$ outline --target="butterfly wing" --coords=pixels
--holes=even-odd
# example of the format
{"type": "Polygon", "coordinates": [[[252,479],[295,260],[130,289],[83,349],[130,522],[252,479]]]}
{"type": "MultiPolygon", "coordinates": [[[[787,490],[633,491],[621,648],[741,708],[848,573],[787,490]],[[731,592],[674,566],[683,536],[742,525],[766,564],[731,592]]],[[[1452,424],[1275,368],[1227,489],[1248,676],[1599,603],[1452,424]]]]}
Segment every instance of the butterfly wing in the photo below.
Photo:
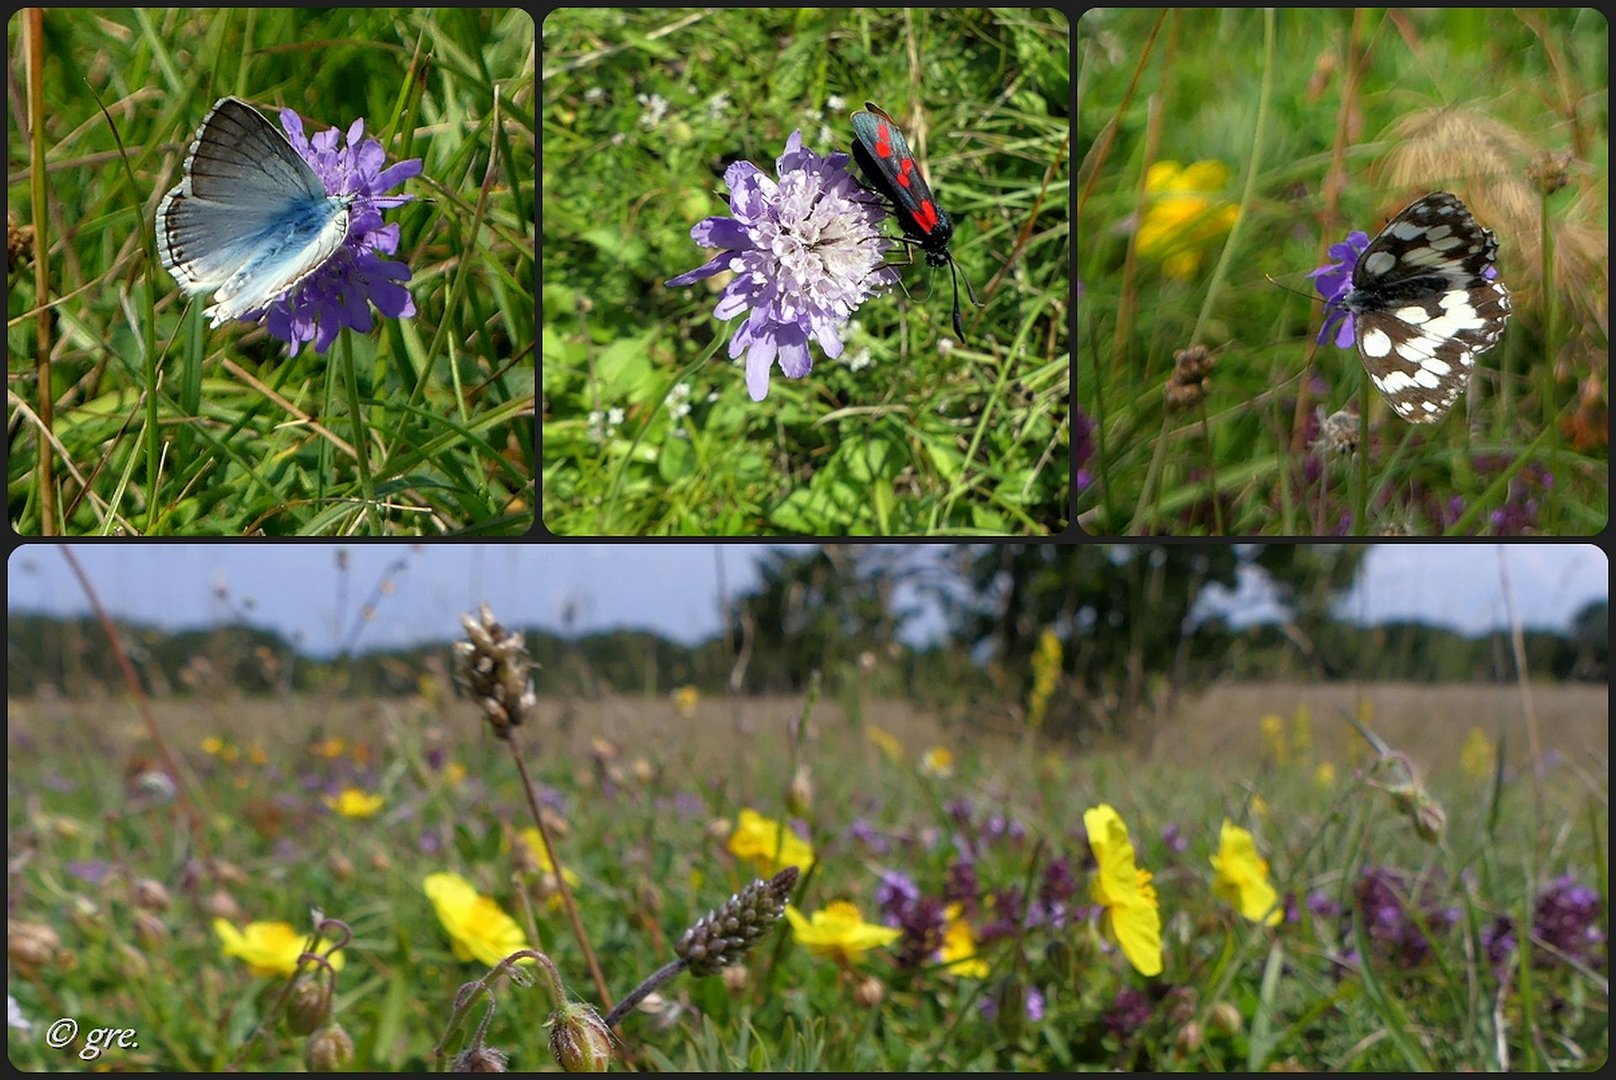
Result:
{"type": "Polygon", "coordinates": [[[1477,356],[1499,341],[1511,310],[1508,290],[1495,278],[1496,236],[1478,223],[1457,196],[1438,191],[1416,201],[1393,218],[1358,259],[1345,306],[1354,312],[1358,350],[1371,380],[1402,420],[1413,423],[1434,423],[1446,415],[1466,387],[1477,356]]]}
{"type": "Polygon", "coordinates": [[[313,273],[333,255],[346,237],[351,196],[328,196],[319,177],[277,129],[254,108],[235,98],[222,98],[204,118],[186,158],[180,183],[165,195],[157,211],[158,256],[187,294],[213,292],[215,303],[205,311],[213,327],[263,307],[313,273]]]}

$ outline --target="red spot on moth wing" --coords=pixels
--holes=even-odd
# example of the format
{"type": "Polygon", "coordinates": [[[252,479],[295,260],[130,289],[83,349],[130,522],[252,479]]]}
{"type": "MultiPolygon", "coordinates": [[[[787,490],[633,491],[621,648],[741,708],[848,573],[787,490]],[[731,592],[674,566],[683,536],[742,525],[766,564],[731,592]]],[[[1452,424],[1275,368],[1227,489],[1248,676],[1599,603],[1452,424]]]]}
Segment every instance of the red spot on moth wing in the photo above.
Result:
{"type": "Polygon", "coordinates": [[[924,199],[913,214],[917,225],[926,232],[930,233],[938,223],[938,217],[936,209],[932,201],[924,199]]]}
{"type": "Polygon", "coordinates": [[[900,163],[898,174],[896,178],[898,183],[902,186],[906,188],[910,186],[915,167],[914,158],[906,158],[900,163]]]}
{"type": "Polygon", "coordinates": [[[878,127],[876,150],[881,157],[890,157],[892,153],[891,133],[888,124],[882,123],[878,127]]]}

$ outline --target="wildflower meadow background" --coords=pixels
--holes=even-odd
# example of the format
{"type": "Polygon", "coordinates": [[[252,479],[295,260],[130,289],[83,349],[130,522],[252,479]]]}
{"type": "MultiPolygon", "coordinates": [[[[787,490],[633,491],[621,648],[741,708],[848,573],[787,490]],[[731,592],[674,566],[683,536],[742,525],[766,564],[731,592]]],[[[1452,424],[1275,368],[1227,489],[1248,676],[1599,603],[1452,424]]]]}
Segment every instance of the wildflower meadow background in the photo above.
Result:
{"type": "Polygon", "coordinates": [[[543,517],[559,535],[1053,535],[1067,524],[1070,488],[1068,305],[1069,22],[1058,10],[606,10],[562,9],[543,25],[544,210],[543,517]],[[885,107],[902,128],[956,229],[950,251],[986,306],[965,308],[965,342],[953,340],[950,275],[923,262],[898,269],[913,298],[894,290],[859,307],[835,360],[811,343],[808,376],[786,379],[776,366],[764,401],[754,401],[728,347],[744,317],[713,315],[728,274],[670,288],[667,283],[707,263],[717,252],[692,240],[692,230],[707,218],[733,216],[725,169],[749,161],[772,183],[793,132],[816,155],[850,151],[850,115],[868,100],[885,107]]]}
{"type": "Polygon", "coordinates": [[[1111,8],[1086,12],[1078,23],[1080,356],[1076,451],[1079,525],[1091,534],[1256,535],[1595,535],[1608,512],[1607,21],[1595,11],[1502,9],[1180,10],[1111,8]],[[1370,385],[1356,351],[1316,342],[1323,315],[1310,275],[1354,229],[1374,236],[1390,216],[1430,191],[1452,191],[1499,240],[1497,267],[1515,309],[1500,343],[1479,357],[1469,391],[1442,423],[1418,427],[1398,419],[1370,385]]]}
{"type": "Polygon", "coordinates": [[[437,535],[450,532],[522,533],[533,522],[533,18],[521,10],[379,9],[49,10],[10,18],[7,38],[19,92],[9,134],[9,232],[10,518],[21,534],[437,535]],[[279,127],[279,107],[297,111],[308,136],[364,120],[364,138],[379,140],[389,164],[420,158],[421,172],[390,192],[416,198],[383,216],[401,232],[390,260],[407,265],[415,315],[394,319],[372,309],[372,331],[345,330],[324,354],[306,343],[293,355],[260,327],[235,321],[211,331],[201,313],[208,298],[187,299],[157,260],[152,221],[205,114],[227,94],[244,98],[279,127]],[[24,117],[39,125],[40,138],[29,142],[24,117]]]}
{"type": "Polygon", "coordinates": [[[489,607],[445,614],[411,649],[352,649],[362,630],[416,609],[407,556],[374,581],[355,580],[341,551],[301,548],[307,581],[336,580],[338,653],[321,655],[252,625],[253,597],[217,586],[227,625],[188,632],[11,611],[8,628],[8,1055],[16,1067],[185,1071],[478,1069],[1419,1071],[1593,1069],[1608,1055],[1608,600],[1590,603],[1564,626],[1460,634],[1432,626],[1356,626],[1328,614],[1353,581],[1362,549],[952,547],[929,562],[925,580],[956,597],[943,634],[925,647],[904,643],[903,561],[884,551],[773,551],[755,584],[733,595],[720,634],[684,644],[641,630],[522,632],[489,607]],[[1235,627],[1189,616],[1207,589],[1254,574],[1281,587],[1283,622],[1235,627]]]}

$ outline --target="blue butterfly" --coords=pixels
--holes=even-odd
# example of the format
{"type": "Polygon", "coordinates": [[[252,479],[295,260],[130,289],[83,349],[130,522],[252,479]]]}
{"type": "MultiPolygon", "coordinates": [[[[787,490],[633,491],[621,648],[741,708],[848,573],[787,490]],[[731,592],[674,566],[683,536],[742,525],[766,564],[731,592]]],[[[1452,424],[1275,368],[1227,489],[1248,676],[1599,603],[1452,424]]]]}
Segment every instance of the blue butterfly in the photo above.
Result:
{"type": "Polygon", "coordinates": [[[213,292],[213,304],[204,310],[213,327],[265,308],[322,267],[342,245],[348,234],[349,212],[356,195],[329,195],[318,175],[277,128],[252,106],[232,96],[218,100],[203,120],[186,157],[180,182],[163,197],[155,217],[159,259],[187,295],[213,292]]]}

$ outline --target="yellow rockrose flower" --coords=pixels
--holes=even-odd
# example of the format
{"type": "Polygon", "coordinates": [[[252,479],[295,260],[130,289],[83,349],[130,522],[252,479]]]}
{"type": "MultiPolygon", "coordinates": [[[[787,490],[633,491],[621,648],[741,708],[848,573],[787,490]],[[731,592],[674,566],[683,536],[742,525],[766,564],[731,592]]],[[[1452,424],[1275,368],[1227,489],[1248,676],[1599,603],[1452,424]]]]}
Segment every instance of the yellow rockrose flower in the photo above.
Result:
{"type": "Polygon", "coordinates": [[[1113,807],[1103,804],[1085,811],[1084,822],[1090,846],[1099,865],[1091,883],[1091,897],[1103,908],[1106,929],[1135,969],[1147,976],[1159,975],[1163,969],[1160,918],[1157,898],[1149,872],[1137,866],[1126,826],[1113,807]]]}
{"type": "Polygon", "coordinates": [[[778,822],[764,816],[749,808],[742,808],[736,825],[729,835],[726,845],[731,854],[754,863],[764,878],[771,877],[786,867],[794,865],[804,872],[812,866],[815,858],[812,847],[778,822]]]}
{"type": "MultiPolygon", "coordinates": [[[[457,874],[444,872],[428,875],[423,882],[423,889],[433,905],[440,922],[451,937],[453,953],[458,960],[474,959],[492,966],[512,953],[528,947],[523,931],[513,918],[503,911],[493,899],[480,895],[473,885],[457,874]]],[[[532,963],[531,957],[520,963],[532,963]]]]}
{"type": "Polygon", "coordinates": [[[1210,244],[1230,230],[1238,216],[1237,206],[1218,198],[1228,180],[1228,169],[1219,162],[1201,161],[1182,168],[1176,161],[1160,161],[1147,170],[1145,189],[1150,199],[1137,233],[1137,249],[1142,255],[1159,259],[1165,274],[1185,281],[1194,276],[1210,244]]]}
{"type": "Polygon", "coordinates": [[[1278,896],[1268,879],[1268,863],[1259,855],[1252,833],[1225,819],[1222,824],[1219,851],[1210,860],[1216,875],[1213,885],[1214,894],[1236,908],[1245,919],[1275,927],[1282,921],[1283,913],[1278,904],[1278,896]]]}
{"type": "MultiPolygon", "coordinates": [[[[252,974],[269,977],[285,977],[294,972],[309,936],[285,922],[254,922],[239,930],[224,918],[214,918],[213,927],[220,940],[223,955],[236,957],[248,963],[252,974]]],[[[327,958],[334,969],[341,970],[345,962],[340,951],[327,958]]],[[[316,943],[315,952],[323,951],[324,943],[316,943]]]]}
{"type": "Polygon", "coordinates": [[[857,906],[848,901],[838,899],[807,918],[793,906],[786,905],[785,914],[792,927],[795,940],[815,955],[832,959],[843,965],[849,964],[863,952],[890,944],[901,936],[901,930],[864,922],[857,906]]]}

